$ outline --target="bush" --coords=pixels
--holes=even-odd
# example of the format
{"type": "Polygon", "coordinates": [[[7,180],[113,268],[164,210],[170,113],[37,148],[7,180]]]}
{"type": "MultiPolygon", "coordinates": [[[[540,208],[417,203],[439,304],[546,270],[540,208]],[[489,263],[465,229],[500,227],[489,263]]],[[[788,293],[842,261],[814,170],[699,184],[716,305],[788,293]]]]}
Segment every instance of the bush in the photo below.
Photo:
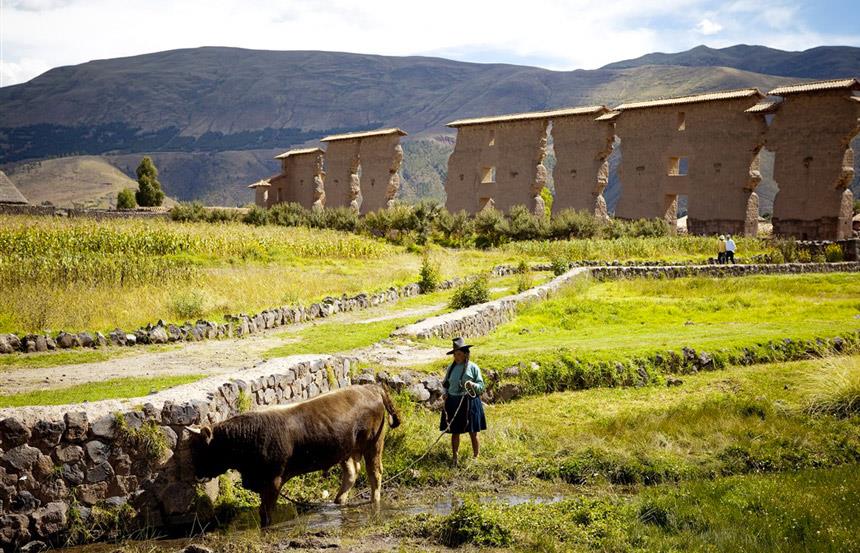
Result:
{"type": "Polygon", "coordinates": [[[437,234],[436,241],[446,246],[453,247],[459,247],[466,246],[470,241],[472,237],[474,229],[473,220],[466,211],[462,210],[453,215],[442,207],[436,214],[434,224],[434,228],[437,234]]]}
{"type": "Polygon", "coordinates": [[[831,263],[835,263],[844,261],[844,256],[842,248],[837,244],[828,244],[825,249],[824,253],[825,261],[831,263]]]}
{"type": "Polygon", "coordinates": [[[549,188],[545,187],[541,190],[541,198],[543,199],[545,207],[545,215],[547,219],[551,218],[554,199],[552,192],[549,188]]]}
{"type": "Polygon", "coordinates": [[[321,216],[319,220],[322,228],[344,231],[355,232],[359,227],[359,215],[349,207],[336,207],[338,208],[325,209],[320,212],[321,216]]]}
{"type": "Polygon", "coordinates": [[[244,223],[256,226],[263,226],[269,223],[269,213],[267,209],[255,205],[250,208],[247,213],[243,216],[242,220],[244,223]]]}
{"type": "Polygon", "coordinates": [[[464,544],[471,544],[480,546],[503,547],[510,544],[512,539],[510,530],[504,526],[479,505],[471,500],[467,500],[440,521],[439,532],[439,542],[448,547],[457,547],[464,544]]]}
{"type": "Polygon", "coordinates": [[[521,293],[533,287],[533,274],[531,268],[525,260],[521,260],[517,267],[518,278],[517,279],[517,293],[521,293]]]}
{"type": "Polygon", "coordinates": [[[810,251],[806,248],[802,248],[797,251],[796,261],[800,263],[812,263],[812,255],[810,251]]]}
{"type": "Polygon", "coordinates": [[[308,210],[304,209],[300,204],[292,202],[287,203],[279,203],[273,206],[269,210],[269,220],[273,223],[277,225],[289,227],[304,226],[309,226],[308,221],[308,210]]]}
{"type": "Polygon", "coordinates": [[[452,309],[460,309],[489,301],[490,296],[489,293],[488,279],[486,275],[481,275],[471,280],[457,288],[451,298],[449,305],[452,309]]]}
{"type": "Polygon", "coordinates": [[[593,215],[587,212],[583,211],[578,212],[571,209],[565,209],[552,218],[550,225],[549,235],[554,239],[563,240],[578,238],[592,238],[597,236],[603,226],[599,220],[593,215]]]}
{"type": "Polygon", "coordinates": [[[473,221],[474,231],[476,234],[475,244],[480,248],[496,247],[506,241],[509,231],[508,222],[502,213],[492,207],[491,209],[485,209],[476,214],[473,221]]]}
{"type": "Polygon", "coordinates": [[[191,320],[199,318],[203,315],[205,311],[206,297],[200,290],[192,290],[187,292],[181,293],[173,298],[170,303],[170,310],[178,319],[185,320],[191,320]]]}
{"type": "Polygon", "coordinates": [[[542,239],[546,237],[548,233],[547,223],[545,218],[534,214],[524,206],[520,205],[516,205],[509,211],[507,235],[510,240],[531,240],[542,239]]]}
{"type": "Polygon", "coordinates": [[[555,276],[559,276],[567,272],[570,268],[570,261],[565,257],[558,255],[553,255],[550,261],[551,270],[555,276]]]}
{"type": "Polygon", "coordinates": [[[438,264],[432,262],[430,258],[429,252],[425,251],[423,255],[422,263],[419,275],[419,281],[418,283],[422,294],[431,293],[437,289],[441,280],[440,272],[438,264]]]}
{"type": "Polygon", "coordinates": [[[206,210],[200,202],[194,202],[190,203],[181,203],[171,208],[169,215],[172,220],[182,222],[198,222],[206,220],[206,210]]]}
{"type": "Polygon", "coordinates": [[[781,254],[784,263],[792,263],[798,261],[798,248],[796,240],[793,237],[788,239],[779,239],[774,241],[773,245],[781,254]]]}
{"type": "Polygon", "coordinates": [[[137,202],[135,196],[135,189],[127,188],[120,191],[117,196],[117,209],[133,209],[137,207],[137,202]]]}

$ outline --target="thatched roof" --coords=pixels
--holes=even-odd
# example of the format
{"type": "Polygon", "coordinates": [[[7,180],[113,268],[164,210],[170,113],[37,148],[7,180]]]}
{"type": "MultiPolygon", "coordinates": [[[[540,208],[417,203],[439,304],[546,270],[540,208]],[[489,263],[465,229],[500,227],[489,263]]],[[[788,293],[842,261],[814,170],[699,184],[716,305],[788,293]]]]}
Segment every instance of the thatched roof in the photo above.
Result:
{"type": "Polygon", "coordinates": [[[261,180],[247,186],[247,188],[252,189],[254,189],[260,187],[270,187],[271,185],[269,179],[261,179],[261,180]]]}
{"type": "Polygon", "coordinates": [[[398,128],[387,128],[385,129],[381,129],[370,131],[355,132],[328,136],[321,139],[322,142],[329,142],[343,140],[359,139],[363,138],[393,134],[399,134],[400,136],[404,136],[408,133],[398,128]]]}
{"type": "Polygon", "coordinates": [[[528,112],[512,114],[465,119],[456,120],[447,124],[448,127],[454,128],[463,126],[485,124],[547,119],[575,116],[590,115],[594,116],[609,111],[606,106],[598,105],[600,106],[591,106],[567,108],[533,112],[528,112]]]}
{"type": "Polygon", "coordinates": [[[783,96],[791,94],[796,94],[829,90],[847,89],[850,90],[860,90],[860,82],[856,79],[840,79],[819,81],[781,87],[771,90],[767,95],[772,95],[783,96]]]}
{"type": "Polygon", "coordinates": [[[29,203],[4,172],[0,171],[0,204],[27,204],[29,203]]]}
{"type": "Polygon", "coordinates": [[[744,111],[747,113],[771,113],[777,110],[782,101],[775,100],[764,100],[744,111]]]}
{"type": "Polygon", "coordinates": [[[317,147],[318,148],[292,149],[277,156],[273,159],[284,159],[293,156],[305,155],[309,154],[324,153],[322,149],[317,147]]]}

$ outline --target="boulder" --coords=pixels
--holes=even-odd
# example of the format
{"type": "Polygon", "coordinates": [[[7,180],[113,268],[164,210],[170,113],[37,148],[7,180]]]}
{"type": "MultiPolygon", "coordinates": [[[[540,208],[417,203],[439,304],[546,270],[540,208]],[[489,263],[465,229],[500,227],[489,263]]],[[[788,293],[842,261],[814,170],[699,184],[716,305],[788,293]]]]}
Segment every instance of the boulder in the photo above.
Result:
{"type": "Polygon", "coordinates": [[[93,440],[86,443],[85,448],[88,457],[93,464],[97,464],[105,462],[108,460],[109,449],[107,445],[98,440],[93,440]]]}
{"type": "Polygon", "coordinates": [[[123,331],[119,329],[115,329],[115,330],[109,333],[108,337],[111,343],[116,346],[125,346],[127,342],[127,334],[123,331]]]}
{"type": "Polygon", "coordinates": [[[30,430],[19,420],[13,417],[0,420],[0,440],[6,448],[18,446],[27,443],[30,438],[31,434],[30,430]]]}
{"type": "Polygon", "coordinates": [[[37,440],[36,445],[43,448],[48,449],[52,448],[59,444],[61,438],[65,430],[65,426],[64,422],[40,420],[35,425],[33,429],[33,437],[37,440]]]}
{"type": "Polygon", "coordinates": [[[85,481],[88,483],[97,483],[106,481],[110,479],[114,476],[113,468],[109,462],[105,461],[94,466],[86,472],[85,481]]]}
{"type": "Polygon", "coordinates": [[[92,435],[97,438],[111,439],[115,437],[115,431],[116,423],[113,415],[104,415],[93,422],[90,428],[92,435]]]}
{"type": "Polygon", "coordinates": [[[33,521],[36,534],[41,537],[47,537],[55,535],[62,531],[66,528],[68,506],[62,502],[52,502],[37,510],[31,515],[33,521]]]}
{"type": "Polygon", "coordinates": [[[69,412],[64,415],[64,420],[66,427],[64,438],[66,441],[75,442],[79,442],[86,438],[89,428],[88,418],[85,412],[69,412]]]}
{"type": "Polygon", "coordinates": [[[11,498],[10,503],[11,511],[20,514],[27,514],[32,512],[42,504],[33,494],[28,491],[20,491],[17,495],[11,498]]]}
{"type": "Polygon", "coordinates": [[[0,545],[11,550],[16,546],[29,541],[31,536],[29,530],[29,520],[27,516],[14,514],[7,514],[0,517],[0,545]]]}
{"type": "Polygon", "coordinates": [[[0,334],[0,354],[12,353],[20,350],[21,346],[20,339],[14,334],[0,334]]]}
{"type": "Polygon", "coordinates": [[[24,444],[7,451],[1,458],[5,464],[19,471],[30,470],[39,459],[42,454],[38,449],[24,444]]]}
{"type": "Polygon", "coordinates": [[[62,349],[69,349],[74,347],[78,347],[80,344],[76,335],[71,334],[61,331],[57,336],[55,340],[58,347],[62,349]]]}
{"type": "Polygon", "coordinates": [[[167,331],[164,327],[160,326],[155,326],[149,333],[149,338],[151,343],[156,344],[163,344],[167,343],[170,339],[167,331]]]}

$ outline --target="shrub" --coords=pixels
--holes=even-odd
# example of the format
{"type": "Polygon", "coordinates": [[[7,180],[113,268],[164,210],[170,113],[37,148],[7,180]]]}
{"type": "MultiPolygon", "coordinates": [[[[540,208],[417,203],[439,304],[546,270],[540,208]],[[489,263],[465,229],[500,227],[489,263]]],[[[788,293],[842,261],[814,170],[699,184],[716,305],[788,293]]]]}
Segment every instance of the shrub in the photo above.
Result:
{"type": "Polygon", "coordinates": [[[482,275],[470,280],[456,289],[450,300],[449,306],[453,309],[460,309],[489,301],[489,294],[488,279],[486,275],[482,275]]]}
{"type": "Polygon", "coordinates": [[[806,248],[802,248],[797,251],[796,261],[800,263],[812,263],[812,255],[810,251],[806,248]]]}
{"type": "Polygon", "coordinates": [[[553,255],[550,261],[551,270],[555,276],[559,276],[563,274],[569,270],[570,266],[570,261],[566,257],[559,255],[553,255]]]}
{"type": "Polygon", "coordinates": [[[524,206],[520,205],[516,205],[509,210],[507,236],[513,240],[532,240],[545,238],[548,233],[547,224],[545,218],[534,214],[524,206]]]}
{"type": "Polygon", "coordinates": [[[290,227],[303,226],[308,226],[308,210],[304,209],[299,203],[288,202],[290,203],[280,203],[271,207],[269,211],[269,218],[272,223],[282,226],[290,227]]]}
{"type": "Polygon", "coordinates": [[[117,196],[117,209],[133,209],[137,207],[137,202],[135,196],[135,189],[127,188],[120,191],[117,196]]]}
{"type": "Polygon", "coordinates": [[[453,215],[442,207],[436,214],[433,226],[437,234],[436,240],[444,245],[451,247],[460,247],[468,244],[474,231],[474,227],[472,219],[466,211],[462,210],[453,215]]]}
{"type": "Polygon", "coordinates": [[[431,293],[435,291],[438,287],[441,279],[440,272],[438,264],[432,262],[429,253],[425,250],[419,275],[419,286],[422,294],[431,293]]]}
{"type": "Polygon", "coordinates": [[[348,207],[338,207],[336,208],[327,208],[321,211],[321,216],[322,228],[353,232],[357,230],[359,226],[359,218],[357,213],[348,207]]]}
{"type": "Polygon", "coordinates": [[[796,240],[793,237],[788,239],[779,239],[774,241],[773,245],[781,254],[784,263],[792,263],[798,261],[798,248],[796,240]]]}
{"type": "Polygon", "coordinates": [[[441,544],[450,547],[457,547],[464,544],[471,544],[480,546],[503,547],[510,544],[512,540],[511,532],[486,510],[473,501],[467,500],[440,521],[439,532],[439,540],[441,544]]]}
{"type": "Polygon", "coordinates": [[[172,220],[182,222],[197,222],[206,220],[206,211],[203,205],[199,202],[193,202],[191,203],[181,203],[171,208],[169,215],[172,220]]]}
{"type": "Polygon", "coordinates": [[[136,170],[136,174],[138,179],[138,190],[136,193],[136,200],[138,205],[145,207],[161,206],[165,196],[157,179],[158,174],[157,169],[151,159],[147,156],[142,159],[136,170]]]}
{"type": "Polygon", "coordinates": [[[503,214],[494,208],[485,209],[476,214],[473,221],[474,231],[477,235],[475,241],[477,247],[484,248],[495,247],[506,241],[509,231],[508,223],[503,214]]]}
{"type": "Polygon", "coordinates": [[[177,295],[170,301],[170,310],[177,318],[185,320],[191,320],[201,317],[205,311],[206,298],[202,292],[198,290],[192,290],[177,295]]]}
{"type": "Polygon", "coordinates": [[[543,199],[545,207],[545,216],[549,220],[552,214],[552,210],[554,199],[552,192],[549,188],[545,187],[541,190],[541,198],[543,199]]]}
{"type": "Polygon", "coordinates": [[[269,223],[269,213],[267,209],[255,205],[250,208],[247,213],[243,216],[242,220],[244,223],[256,226],[263,226],[269,223]]]}
{"type": "Polygon", "coordinates": [[[672,229],[668,223],[662,219],[640,219],[632,221],[622,221],[621,226],[623,230],[623,236],[636,237],[661,237],[668,236],[672,233],[672,229]]]}
{"type": "Polygon", "coordinates": [[[517,267],[518,278],[517,281],[517,293],[523,292],[529,289],[533,286],[533,274],[531,268],[525,260],[521,260],[517,267]]]}
{"type": "Polygon", "coordinates": [[[828,244],[825,249],[824,255],[826,262],[833,263],[840,262],[844,261],[844,256],[842,248],[837,244],[828,244]]]}
{"type": "Polygon", "coordinates": [[[603,226],[595,216],[584,211],[577,212],[571,209],[565,209],[552,218],[549,233],[552,238],[562,240],[577,238],[591,238],[597,236],[602,226],[603,226]]]}

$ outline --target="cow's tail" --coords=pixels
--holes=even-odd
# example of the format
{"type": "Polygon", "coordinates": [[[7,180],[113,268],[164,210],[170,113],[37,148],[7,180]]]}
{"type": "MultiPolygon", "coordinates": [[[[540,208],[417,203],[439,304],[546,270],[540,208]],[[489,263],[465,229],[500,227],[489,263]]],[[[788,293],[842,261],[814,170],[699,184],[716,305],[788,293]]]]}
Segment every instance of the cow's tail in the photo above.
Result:
{"type": "Polygon", "coordinates": [[[399,413],[392,401],[385,386],[381,386],[380,389],[383,403],[386,410],[390,416],[389,421],[390,428],[395,428],[399,426],[401,422],[399,413]]]}

